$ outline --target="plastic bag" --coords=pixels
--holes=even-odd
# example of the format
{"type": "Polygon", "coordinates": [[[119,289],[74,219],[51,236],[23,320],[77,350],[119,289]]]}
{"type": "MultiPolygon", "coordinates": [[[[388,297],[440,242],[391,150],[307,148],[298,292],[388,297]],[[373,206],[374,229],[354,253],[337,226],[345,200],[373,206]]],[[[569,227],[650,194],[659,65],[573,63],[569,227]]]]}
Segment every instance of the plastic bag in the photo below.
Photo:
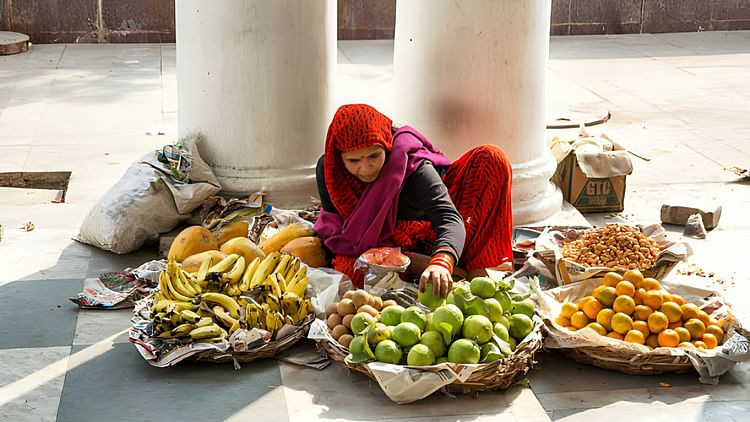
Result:
{"type": "Polygon", "coordinates": [[[394,247],[382,247],[370,249],[362,254],[356,261],[354,265],[355,272],[360,271],[365,273],[364,278],[364,284],[365,290],[375,294],[381,294],[388,290],[403,288],[406,283],[399,277],[398,273],[404,272],[410,264],[410,259],[405,255],[401,253],[400,248],[394,247]]]}
{"type": "Polygon", "coordinates": [[[707,234],[702,218],[701,214],[697,213],[691,215],[688,219],[684,228],[683,235],[692,237],[700,239],[706,239],[707,234]]]}

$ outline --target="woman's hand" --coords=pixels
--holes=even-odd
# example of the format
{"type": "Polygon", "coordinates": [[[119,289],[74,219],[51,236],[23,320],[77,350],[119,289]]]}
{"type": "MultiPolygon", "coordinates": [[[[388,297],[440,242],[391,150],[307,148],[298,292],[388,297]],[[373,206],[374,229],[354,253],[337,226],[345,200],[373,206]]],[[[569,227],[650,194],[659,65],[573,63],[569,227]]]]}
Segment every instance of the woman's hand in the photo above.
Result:
{"type": "Polygon", "coordinates": [[[432,282],[432,291],[433,295],[438,295],[444,299],[452,289],[452,277],[450,272],[442,266],[438,265],[429,265],[424,271],[420,277],[419,290],[420,292],[424,292],[427,283],[432,282]]]}

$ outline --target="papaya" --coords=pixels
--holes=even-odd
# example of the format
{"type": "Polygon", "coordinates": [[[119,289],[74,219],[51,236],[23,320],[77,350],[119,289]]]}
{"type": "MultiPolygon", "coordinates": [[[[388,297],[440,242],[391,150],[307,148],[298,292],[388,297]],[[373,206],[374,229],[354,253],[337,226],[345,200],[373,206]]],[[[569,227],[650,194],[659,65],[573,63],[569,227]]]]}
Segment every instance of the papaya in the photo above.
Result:
{"type": "Polygon", "coordinates": [[[267,254],[278,251],[284,247],[288,243],[296,238],[312,236],[314,232],[311,226],[306,225],[299,223],[292,223],[282,228],[276,233],[267,239],[259,243],[259,245],[263,251],[267,254]]]}
{"type": "Polygon", "coordinates": [[[181,262],[186,258],[192,255],[209,250],[218,250],[218,245],[217,240],[209,230],[201,226],[190,226],[180,232],[173,242],[168,253],[168,259],[181,262]]]}
{"type": "Polygon", "coordinates": [[[244,257],[245,263],[250,264],[256,257],[265,258],[266,255],[260,247],[246,237],[235,237],[222,244],[220,248],[220,251],[227,255],[233,254],[237,254],[244,257]]]}
{"type": "Polygon", "coordinates": [[[210,265],[214,265],[226,257],[226,254],[220,251],[216,250],[210,250],[202,252],[189,256],[182,261],[182,269],[188,272],[193,273],[198,272],[203,261],[207,255],[211,257],[210,265]]]}
{"type": "Polygon", "coordinates": [[[224,225],[217,229],[213,231],[213,233],[217,240],[218,245],[220,246],[230,240],[238,237],[242,237],[246,238],[248,236],[249,224],[247,221],[236,221],[224,225]]]}
{"type": "Polygon", "coordinates": [[[326,256],[321,239],[313,236],[306,236],[297,238],[290,241],[281,249],[282,254],[285,252],[297,257],[306,264],[312,267],[323,267],[327,266],[326,256]]]}

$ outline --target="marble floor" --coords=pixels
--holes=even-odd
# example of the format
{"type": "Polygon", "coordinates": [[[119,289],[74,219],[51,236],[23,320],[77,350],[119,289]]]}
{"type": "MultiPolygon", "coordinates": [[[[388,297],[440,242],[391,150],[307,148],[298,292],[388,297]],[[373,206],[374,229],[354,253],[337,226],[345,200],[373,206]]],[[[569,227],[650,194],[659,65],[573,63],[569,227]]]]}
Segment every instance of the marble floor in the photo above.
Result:
{"type": "MultiPolygon", "coordinates": [[[[67,299],[79,292],[86,278],[134,266],[158,256],[155,244],[120,257],[73,241],[88,210],[133,161],[175,139],[177,106],[174,44],[68,45],[36,45],[26,54],[0,57],[0,171],[73,171],[65,204],[54,204],[44,192],[0,188],[0,225],[4,226],[0,249],[0,333],[0,421],[176,420],[230,420],[307,421],[312,420],[507,421],[590,421],[594,420],[741,421],[750,410],[750,363],[739,363],[714,386],[700,384],[695,373],[657,376],[631,376],[580,364],[554,353],[540,352],[538,366],[528,374],[528,383],[502,391],[452,398],[439,394],[409,405],[391,403],[375,383],[335,365],[319,371],[270,360],[248,363],[235,371],[231,365],[186,363],[167,369],[150,368],[127,340],[130,311],[81,311],[67,299]],[[18,227],[27,220],[35,222],[36,230],[25,233],[18,227]]],[[[695,251],[691,261],[716,274],[732,303],[741,311],[750,310],[750,275],[745,266],[745,240],[750,236],[750,183],[722,169],[728,165],[750,168],[750,78],[750,31],[671,34],[552,37],[548,77],[549,115],[568,110],[610,110],[613,120],[593,131],[602,131],[651,161],[634,160],[634,174],[628,177],[624,213],[584,215],[594,225],[615,221],[658,223],[661,203],[686,198],[722,203],[721,223],[705,240],[688,240],[695,251]]],[[[388,113],[395,99],[391,93],[393,43],[389,41],[339,41],[336,103],[368,102],[388,113]]],[[[667,227],[670,238],[681,239],[680,227],[667,227]]]]}

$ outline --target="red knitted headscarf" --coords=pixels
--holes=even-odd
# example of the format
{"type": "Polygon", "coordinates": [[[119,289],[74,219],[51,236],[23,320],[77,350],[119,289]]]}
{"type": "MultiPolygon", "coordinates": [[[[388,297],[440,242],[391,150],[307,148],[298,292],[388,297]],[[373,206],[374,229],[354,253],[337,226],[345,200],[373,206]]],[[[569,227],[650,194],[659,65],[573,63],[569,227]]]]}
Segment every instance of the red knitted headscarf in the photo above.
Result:
{"type": "Polygon", "coordinates": [[[337,211],[345,218],[353,211],[366,185],[347,171],[341,157],[341,153],[360,149],[376,145],[382,145],[387,152],[391,150],[393,141],[391,129],[393,121],[372,107],[364,104],[352,104],[342,106],[336,111],[327,133],[324,156],[324,170],[326,186],[331,199],[337,211]]]}

